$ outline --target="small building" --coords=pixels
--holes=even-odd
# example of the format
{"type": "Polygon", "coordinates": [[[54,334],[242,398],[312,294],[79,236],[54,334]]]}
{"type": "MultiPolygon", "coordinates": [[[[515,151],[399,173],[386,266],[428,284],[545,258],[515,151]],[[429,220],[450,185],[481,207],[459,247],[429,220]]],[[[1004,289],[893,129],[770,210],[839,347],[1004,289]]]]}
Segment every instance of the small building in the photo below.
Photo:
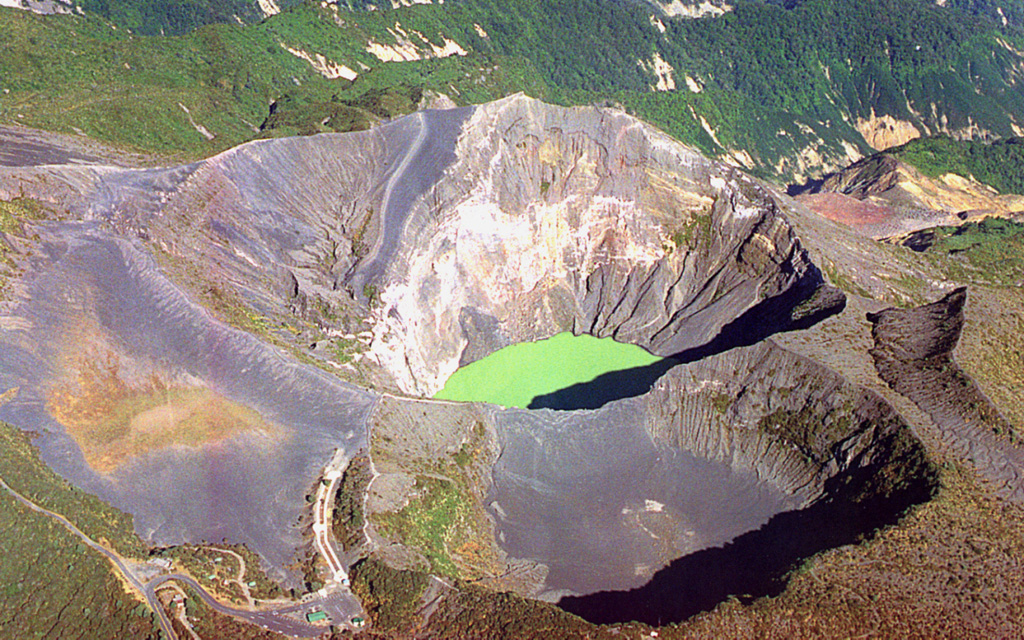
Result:
{"type": "Polygon", "coordinates": [[[365,625],[365,621],[362,617],[356,616],[351,619],[351,624],[357,629],[361,628],[365,625]]]}
{"type": "Polygon", "coordinates": [[[164,558],[154,558],[149,561],[150,563],[163,569],[170,569],[172,565],[171,560],[164,558]]]}
{"type": "Polygon", "coordinates": [[[322,611],[313,611],[306,614],[306,618],[308,623],[326,622],[329,618],[326,612],[322,611]]]}

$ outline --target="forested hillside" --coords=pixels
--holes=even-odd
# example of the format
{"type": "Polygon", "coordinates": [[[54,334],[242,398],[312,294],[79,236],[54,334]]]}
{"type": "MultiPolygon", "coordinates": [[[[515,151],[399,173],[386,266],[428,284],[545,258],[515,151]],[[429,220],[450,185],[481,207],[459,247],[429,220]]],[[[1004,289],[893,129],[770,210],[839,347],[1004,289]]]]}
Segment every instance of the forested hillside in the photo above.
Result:
{"type": "MultiPolygon", "coordinates": [[[[797,2],[741,2],[720,17],[669,18],[650,4],[612,0],[462,0],[450,3],[363,11],[364,2],[300,4],[255,25],[213,24],[176,37],[138,37],[90,16],[38,16],[14,10],[0,11],[0,28],[9,44],[0,54],[1,122],[72,131],[150,151],[200,156],[257,136],[357,128],[417,107],[425,92],[442,93],[461,105],[520,91],[562,104],[617,103],[700,149],[764,175],[797,181],[919,136],[942,134],[969,139],[1005,138],[1024,133],[1024,37],[1014,25],[1022,4],[965,0],[940,6],[926,0],[805,0],[797,2]]],[[[232,13],[230,3],[208,10],[194,3],[186,20],[172,5],[91,0],[102,14],[151,32],[162,19],[174,31],[232,13]]]]}
{"type": "Polygon", "coordinates": [[[891,150],[891,153],[903,161],[914,166],[930,177],[937,177],[947,173],[953,173],[974,178],[978,181],[993,187],[1002,193],[1024,194],[1024,138],[1019,137],[996,141],[989,144],[976,141],[958,141],[940,137],[916,140],[891,150]]]}

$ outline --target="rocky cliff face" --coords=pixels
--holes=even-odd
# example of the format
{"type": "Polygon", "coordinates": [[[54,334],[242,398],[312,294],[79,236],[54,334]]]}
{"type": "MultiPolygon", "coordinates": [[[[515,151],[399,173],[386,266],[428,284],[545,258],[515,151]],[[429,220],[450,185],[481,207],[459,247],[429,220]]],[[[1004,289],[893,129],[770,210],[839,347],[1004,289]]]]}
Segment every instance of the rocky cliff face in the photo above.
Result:
{"type": "Polygon", "coordinates": [[[374,313],[374,341],[369,350],[407,391],[430,394],[472,353],[475,358],[488,352],[483,346],[543,338],[567,329],[638,344],[659,355],[673,355],[710,342],[729,323],[759,303],[793,291],[793,306],[807,298],[823,283],[819,273],[807,259],[772,194],[737,171],[708,160],[623,114],[592,109],[556,109],[519,96],[478,108],[466,124],[445,179],[411,215],[397,256],[382,282],[381,305],[374,313]]]}
{"type": "Polygon", "coordinates": [[[174,279],[216,308],[222,317],[258,325],[293,327],[276,338],[306,348],[311,342],[366,331],[356,365],[370,379],[415,394],[432,394],[458,366],[511,342],[539,339],[569,329],[638,344],[659,355],[679,354],[708,344],[738,319],[758,308],[757,330],[775,331],[842,303],[840,295],[823,295],[823,280],[794,235],[776,196],[738,171],[707,159],[623,113],[592,108],[561,109],[519,95],[476,108],[419,113],[371,131],[250,143],[191,166],[130,171],[106,166],[23,167],[10,170],[0,185],[3,193],[55,201],[76,216],[101,220],[154,245],[174,279]]]}
{"type": "MultiPolygon", "coordinates": [[[[815,536],[821,528],[851,539],[892,518],[908,505],[926,498],[935,487],[935,472],[902,418],[883,400],[817,364],[766,341],[671,368],[644,396],[616,401],[592,411],[533,411],[427,401],[386,399],[375,417],[373,453],[379,475],[371,486],[370,515],[374,534],[393,562],[426,568],[438,564],[436,548],[414,541],[394,547],[398,521],[414,517],[440,488],[465,485],[474,505],[485,504],[491,520],[482,519],[479,505],[460,508],[458,518],[440,533],[446,552],[462,575],[548,599],[641,588],[676,559],[701,553],[766,525],[787,543],[765,543],[760,554],[777,558],[756,572],[739,572],[728,587],[752,594],[762,579],[778,579],[797,558],[835,543],[815,536]],[[844,523],[826,522],[820,511],[847,509],[844,523]],[[780,524],[780,514],[798,512],[802,526],[780,524]],[[475,545],[458,546],[459,532],[476,540],[475,545]]],[[[669,621],[679,611],[705,601],[699,597],[690,603],[665,604],[661,614],[669,621]]],[[[602,622],[623,621],[637,611],[630,606],[618,614],[606,612],[602,622]]],[[[698,578],[694,572],[671,579],[680,588],[698,578]]]]}

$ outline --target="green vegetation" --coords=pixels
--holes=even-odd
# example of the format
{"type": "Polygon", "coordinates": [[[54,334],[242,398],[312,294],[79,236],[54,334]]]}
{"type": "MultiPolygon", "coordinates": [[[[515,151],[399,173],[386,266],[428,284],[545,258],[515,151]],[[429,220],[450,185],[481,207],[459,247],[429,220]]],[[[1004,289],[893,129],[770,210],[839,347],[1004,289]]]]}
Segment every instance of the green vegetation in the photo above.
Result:
{"type": "Polygon", "coordinates": [[[837,266],[829,260],[825,258],[821,266],[828,279],[832,284],[846,292],[855,295],[866,298],[872,298],[871,294],[865,289],[852,279],[838,270],[837,266]]]}
{"type": "MultiPolygon", "coordinates": [[[[931,129],[977,127],[998,136],[1013,137],[1012,118],[1024,119],[1024,96],[1010,84],[1024,41],[1016,29],[975,17],[992,13],[982,0],[964,0],[943,8],[922,0],[808,0],[790,3],[739,3],[736,10],[716,19],[664,21],[665,34],[652,24],[650,9],[642,4],[601,0],[480,0],[377,11],[350,11],[366,4],[360,0],[337,5],[299,4],[257,25],[211,24],[179,36],[136,36],[92,16],[38,16],[14,10],[0,11],[0,29],[8,44],[0,54],[0,76],[11,93],[0,96],[0,120],[68,132],[80,131],[113,143],[186,158],[210,154],[254,137],[359,129],[415,109],[429,92],[445,94],[461,105],[480,102],[520,91],[557,103],[614,102],[657,124],[676,137],[713,155],[744,149],[752,168],[769,176],[815,169],[801,166],[796,155],[811,147],[822,160],[844,160],[850,147],[869,150],[849,122],[887,114],[914,123],[919,112],[931,129]],[[450,40],[469,55],[385,63],[366,50],[370,41],[386,46],[405,43],[425,52],[450,40]],[[656,54],[672,66],[677,91],[651,92],[657,81],[651,62],[656,54]],[[348,67],[359,74],[355,81],[326,78],[300,55],[348,67]],[[685,76],[702,91],[689,91],[685,76]],[[197,124],[215,136],[208,141],[197,124]]],[[[175,9],[182,0],[156,2],[92,0],[85,7],[145,33],[180,33],[234,11],[234,4],[189,3],[187,11],[175,9]]]]}
{"type": "Polygon", "coordinates": [[[146,549],[134,532],[131,516],[112,507],[94,496],[73,487],[57,475],[39,459],[37,450],[31,443],[28,436],[17,428],[0,422],[0,475],[13,489],[40,506],[62,515],[94,541],[105,544],[125,556],[146,557],[146,549]]]}
{"type": "Polygon", "coordinates": [[[432,445],[428,451],[407,448],[405,439],[412,430],[426,425],[409,426],[421,420],[420,412],[402,403],[384,400],[381,407],[376,428],[372,431],[371,454],[378,469],[399,470],[414,478],[414,485],[403,491],[402,500],[393,507],[399,511],[377,511],[370,514],[369,519],[377,534],[418,552],[435,573],[472,580],[499,574],[506,566],[495,546],[492,520],[483,505],[493,452],[487,429],[475,411],[468,407],[449,407],[451,412],[439,429],[448,434],[445,450],[439,451],[432,445]]]}
{"type": "MultiPolygon", "coordinates": [[[[76,4],[88,12],[100,15],[123,28],[146,35],[180,35],[204,25],[214,23],[234,23],[236,18],[249,23],[257,22],[263,18],[255,3],[244,0],[77,0],[76,4]]],[[[294,4],[294,2],[280,4],[294,4]]]]}
{"type": "MultiPolygon", "coordinates": [[[[4,559],[0,566],[0,635],[13,638],[159,638],[155,617],[145,604],[127,594],[122,583],[113,572],[108,560],[82,543],[80,539],[55,520],[25,507],[6,491],[0,489],[0,554],[4,559]]],[[[13,427],[0,422],[0,477],[14,489],[30,500],[65,517],[95,541],[101,541],[125,554],[142,555],[142,545],[132,530],[131,518],[90,495],[73,488],[57,476],[41,461],[26,435],[13,427]]]]}
{"type": "Polygon", "coordinates": [[[636,346],[617,342],[610,338],[600,339],[588,335],[574,336],[570,333],[563,333],[546,340],[509,346],[456,371],[436,395],[438,399],[488,402],[505,406],[527,407],[536,396],[548,394],[581,383],[590,381],[605,373],[653,364],[661,359],[636,346]]]}
{"type": "Polygon", "coordinates": [[[23,223],[27,221],[44,219],[45,215],[42,203],[30,198],[16,198],[8,201],[0,201],[0,232],[7,234],[15,234],[20,235],[24,233],[23,223]]]}
{"type": "Polygon", "coordinates": [[[888,151],[899,159],[915,167],[926,175],[935,178],[950,172],[973,179],[993,187],[1002,193],[1024,194],[1024,138],[1017,137],[993,142],[969,141],[960,141],[945,137],[931,137],[915,140],[888,151]]]}
{"type": "Polygon", "coordinates": [[[717,413],[721,414],[725,414],[728,409],[733,403],[733,399],[729,394],[719,393],[712,400],[712,405],[717,413]]]}
{"type": "Polygon", "coordinates": [[[440,602],[427,621],[417,616],[428,585],[428,575],[422,572],[397,570],[372,556],[354,567],[352,575],[353,591],[362,601],[370,616],[372,637],[390,638],[401,637],[424,637],[458,640],[469,638],[485,638],[497,640],[546,640],[550,638],[581,639],[605,639],[636,636],[623,632],[642,625],[622,625],[617,629],[595,626],[548,603],[532,600],[510,593],[498,593],[457,579],[452,590],[446,590],[440,602]]]}
{"type": "Polygon", "coordinates": [[[500,640],[595,639],[609,640],[614,638],[651,636],[638,629],[636,635],[628,633],[630,624],[615,629],[593,625],[551,604],[521,597],[513,593],[498,593],[476,586],[460,582],[457,589],[446,596],[429,620],[430,637],[438,639],[486,638],[500,640]]]}
{"type": "MultiPolygon", "coordinates": [[[[344,27],[335,23],[329,10],[301,5],[262,24],[246,27],[224,24],[210,25],[179,37],[136,37],[95,18],[76,16],[40,16],[22,11],[0,10],[0,32],[5,33],[5,47],[0,53],[0,77],[8,94],[0,95],[0,120],[70,133],[81,131],[100,140],[184,159],[208,155],[261,135],[259,127],[264,124],[263,136],[359,128],[374,120],[413,109],[414,91],[431,90],[448,94],[463,102],[487,101],[519,89],[544,88],[528,64],[488,54],[385,64],[365,50],[369,38],[395,42],[385,28],[394,25],[377,12],[354,14],[344,27]],[[368,67],[355,82],[325,78],[308,62],[284,48],[324,55],[332,61],[355,68],[368,67]],[[330,105],[351,108],[330,115],[330,105]],[[210,141],[196,126],[204,127],[214,137],[210,141]],[[410,86],[404,101],[395,97],[410,86]],[[268,105],[280,103],[271,113],[268,105]]],[[[439,28],[428,9],[422,19],[415,10],[404,23],[436,35],[439,28]]]]}
{"type": "Polygon", "coordinates": [[[428,576],[421,572],[397,570],[390,567],[375,557],[371,556],[353,566],[351,574],[353,592],[359,599],[370,616],[374,631],[382,633],[386,637],[394,637],[387,635],[408,629],[414,624],[413,617],[420,607],[422,597],[428,585],[428,576]]]}
{"type": "Polygon", "coordinates": [[[713,230],[712,225],[713,220],[711,212],[706,214],[694,214],[690,218],[681,228],[672,233],[671,238],[676,248],[686,248],[691,249],[696,248],[701,241],[710,242],[713,230]]]}
{"type": "Polygon", "coordinates": [[[939,227],[914,234],[918,238],[925,238],[928,245],[926,251],[936,256],[936,263],[957,281],[1017,287],[1024,285],[1024,224],[1000,218],[989,217],[977,222],[970,222],[958,227],[939,227]]]}
{"type": "Polygon", "coordinates": [[[397,513],[380,513],[375,515],[375,520],[382,534],[418,550],[427,558],[433,573],[455,577],[460,574],[452,556],[452,550],[475,538],[471,526],[473,509],[465,495],[453,481],[421,476],[417,478],[414,490],[417,496],[411,500],[407,506],[397,513]]]}
{"type": "Polygon", "coordinates": [[[851,434],[854,429],[852,411],[828,411],[808,403],[798,411],[792,411],[780,408],[761,418],[758,428],[795,447],[807,460],[820,465],[832,455],[832,444],[851,434]]]}
{"type": "Polygon", "coordinates": [[[364,504],[365,494],[371,478],[369,458],[366,454],[355,457],[351,460],[340,481],[337,489],[332,524],[334,538],[339,541],[346,552],[358,547],[364,542],[363,528],[365,523],[364,504]]]}
{"type": "Polygon", "coordinates": [[[235,554],[242,557],[245,564],[245,570],[241,578],[241,583],[255,582],[249,588],[252,598],[265,600],[284,597],[284,592],[278,584],[269,579],[262,570],[259,557],[243,545],[235,545],[223,543],[215,546],[204,546],[187,544],[155,550],[151,556],[172,560],[174,572],[189,574],[210,593],[218,594],[239,604],[247,604],[244,591],[238,581],[240,568],[239,561],[235,554]]]}
{"type": "Polygon", "coordinates": [[[14,257],[17,250],[13,238],[26,239],[28,232],[26,228],[26,223],[45,219],[54,215],[50,206],[31,198],[20,197],[5,201],[0,200],[0,300],[5,299],[7,292],[7,282],[9,278],[17,274],[17,264],[14,257]]]}

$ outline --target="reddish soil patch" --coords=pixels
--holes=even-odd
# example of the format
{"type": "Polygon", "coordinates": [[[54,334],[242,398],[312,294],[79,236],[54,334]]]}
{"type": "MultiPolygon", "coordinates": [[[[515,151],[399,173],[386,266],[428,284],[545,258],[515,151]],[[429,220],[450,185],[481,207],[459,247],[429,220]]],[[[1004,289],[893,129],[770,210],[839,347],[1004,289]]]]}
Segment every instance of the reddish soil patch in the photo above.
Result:
{"type": "Polygon", "coordinates": [[[821,216],[856,229],[870,225],[882,224],[891,221],[896,215],[892,209],[865,202],[844,194],[830,192],[797,196],[796,199],[814,212],[821,216]]]}

